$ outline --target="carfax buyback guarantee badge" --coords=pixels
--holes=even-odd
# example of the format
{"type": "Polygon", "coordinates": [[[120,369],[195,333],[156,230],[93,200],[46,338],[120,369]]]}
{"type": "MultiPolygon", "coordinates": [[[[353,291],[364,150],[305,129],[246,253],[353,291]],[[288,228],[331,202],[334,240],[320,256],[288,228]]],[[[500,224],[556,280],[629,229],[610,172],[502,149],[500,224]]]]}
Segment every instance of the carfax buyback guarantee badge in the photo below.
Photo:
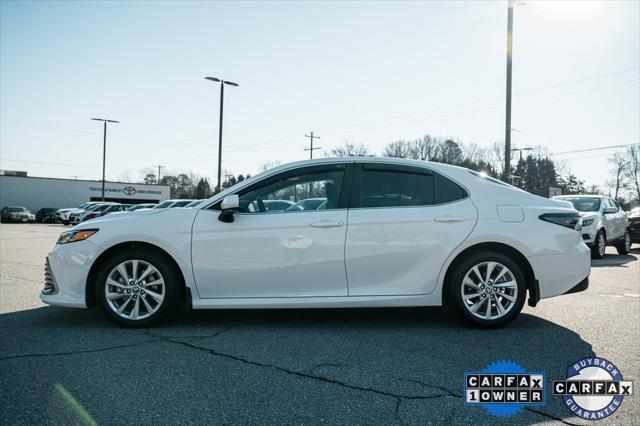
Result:
{"type": "Polygon", "coordinates": [[[568,367],[567,379],[553,381],[553,395],[562,396],[566,405],[574,415],[587,420],[599,420],[608,417],[618,410],[625,396],[633,395],[633,382],[623,380],[623,376],[616,366],[606,359],[595,357],[589,357],[578,360],[568,367]]]}
{"type": "Polygon", "coordinates": [[[465,372],[465,384],[464,401],[466,406],[480,406],[492,415],[504,417],[515,415],[527,406],[534,406],[545,405],[545,376],[543,372],[527,372],[517,363],[510,361],[498,361],[489,365],[481,372],[465,372]]]}

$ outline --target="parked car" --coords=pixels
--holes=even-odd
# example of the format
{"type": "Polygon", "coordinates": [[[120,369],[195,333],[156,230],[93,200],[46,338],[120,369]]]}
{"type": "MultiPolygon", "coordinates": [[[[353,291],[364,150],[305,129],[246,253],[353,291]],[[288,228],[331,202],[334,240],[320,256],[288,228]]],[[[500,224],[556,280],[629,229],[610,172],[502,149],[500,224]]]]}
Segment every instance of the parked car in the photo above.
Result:
{"type": "Polygon", "coordinates": [[[633,208],[628,214],[628,220],[629,224],[628,229],[629,235],[632,243],[640,243],[640,207],[633,208]]]}
{"type": "Polygon", "coordinates": [[[158,204],[152,203],[143,203],[141,204],[135,204],[131,206],[126,210],[129,211],[134,211],[142,209],[149,209],[154,207],[158,204]]]}
{"type": "Polygon", "coordinates": [[[36,212],[35,218],[37,222],[44,223],[53,223],[57,220],[55,215],[58,210],[59,209],[53,208],[42,208],[36,212]]]}
{"type": "Polygon", "coordinates": [[[3,223],[7,223],[12,222],[16,223],[20,222],[22,223],[31,222],[35,222],[35,215],[25,207],[17,206],[8,206],[1,209],[0,212],[0,221],[3,223]]]}
{"type": "Polygon", "coordinates": [[[192,201],[183,207],[190,208],[194,207],[201,203],[205,199],[197,199],[192,201]]]}
{"type": "Polygon", "coordinates": [[[81,222],[97,218],[111,213],[125,211],[131,205],[113,204],[109,204],[105,205],[101,205],[95,209],[90,212],[88,212],[80,218],[81,222]]]}
{"type": "Polygon", "coordinates": [[[264,204],[267,211],[272,212],[278,212],[286,210],[295,204],[294,202],[286,200],[278,199],[272,199],[270,200],[263,200],[264,204]]]}
{"type": "Polygon", "coordinates": [[[590,251],[580,235],[580,214],[565,203],[542,198],[464,168],[436,163],[399,159],[363,157],[308,160],[276,167],[221,192],[195,208],[141,210],[120,215],[109,215],[87,222],[61,234],[57,244],[47,257],[45,286],[40,297],[47,304],[84,308],[100,305],[107,316],[125,326],[145,327],[163,318],[180,299],[195,309],[262,308],[308,308],[438,306],[445,304],[467,322],[484,327],[498,327],[516,318],[528,297],[529,306],[536,306],[540,299],[586,290],[590,271],[590,251]],[[287,198],[302,194],[328,199],[324,209],[269,213],[262,200],[287,198]]]}
{"type": "Polygon", "coordinates": [[[118,203],[110,202],[102,202],[91,205],[85,209],[74,212],[69,215],[69,220],[70,224],[75,225],[80,223],[84,221],[87,215],[89,215],[96,211],[103,211],[113,205],[119,205],[118,203]]]}
{"type": "Polygon", "coordinates": [[[174,199],[172,200],[167,200],[158,204],[154,207],[152,208],[157,209],[173,208],[178,207],[185,207],[194,200],[190,199],[174,199]]]}
{"type": "Polygon", "coordinates": [[[616,247],[618,254],[625,255],[630,251],[631,241],[628,229],[628,221],[627,216],[619,203],[606,196],[588,195],[567,195],[554,197],[554,199],[571,202],[576,210],[580,212],[582,219],[582,237],[592,250],[592,258],[599,259],[604,258],[607,245],[616,247]]]}
{"type": "Polygon", "coordinates": [[[76,213],[80,213],[84,211],[90,207],[96,205],[103,203],[101,202],[85,202],[75,208],[67,208],[59,209],[56,213],[56,222],[62,223],[66,225],[70,224],[70,218],[71,214],[76,213]]]}
{"type": "Polygon", "coordinates": [[[299,201],[293,205],[286,210],[292,211],[315,210],[328,200],[325,198],[308,198],[299,201]]]}

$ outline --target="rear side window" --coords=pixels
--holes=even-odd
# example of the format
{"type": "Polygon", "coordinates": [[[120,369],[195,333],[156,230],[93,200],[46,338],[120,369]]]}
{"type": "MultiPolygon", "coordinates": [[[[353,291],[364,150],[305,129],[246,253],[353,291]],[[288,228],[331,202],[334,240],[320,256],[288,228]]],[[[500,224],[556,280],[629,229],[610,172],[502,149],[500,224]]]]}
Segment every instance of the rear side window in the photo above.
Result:
{"type": "Polygon", "coordinates": [[[358,206],[362,208],[391,207],[424,206],[444,204],[459,200],[467,197],[467,193],[462,187],[441,175],[426,170],[417,172],[415,168],[408,168],[404,170],[398,167],[392,170],[388,167],[378,171],[375,166],[369,168],[365,166],[362,170],[360,176],[360,196],[358,206]]]}
{"type": "Polygon", "coordinates": [[[464,198],[468,195],[465,190],[457,184],[448,179],[441,175],[437,174],[435,176],[435,196],[436,204],[443,204],[459,200],[464,198]]]}
{"type": "Polygon", "coordinates": [[[361,182],[360,207],[366,208],[383,207],[411,206],[430,205],[434,204],[434,176],[431,174],[425,174],[407,173],[396,171],[363,170],[361,176],[361,182]]]}

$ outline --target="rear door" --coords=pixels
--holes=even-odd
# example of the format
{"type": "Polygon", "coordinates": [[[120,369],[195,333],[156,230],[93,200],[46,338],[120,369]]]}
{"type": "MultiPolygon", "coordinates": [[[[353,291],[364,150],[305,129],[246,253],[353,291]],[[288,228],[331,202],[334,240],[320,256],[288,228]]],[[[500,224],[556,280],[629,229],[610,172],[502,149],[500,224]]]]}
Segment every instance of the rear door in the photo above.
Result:
{"type": "Polygon", "coordinates": [[[427,294],[434,290],[441,267],[449,255],[471,232],[477,219],[477,212],[464,188],[447,178],[426,168],[372,163],[356,165],[352,186],[345,251],[345,261],[350,296],[402,295],[427,294]]]}

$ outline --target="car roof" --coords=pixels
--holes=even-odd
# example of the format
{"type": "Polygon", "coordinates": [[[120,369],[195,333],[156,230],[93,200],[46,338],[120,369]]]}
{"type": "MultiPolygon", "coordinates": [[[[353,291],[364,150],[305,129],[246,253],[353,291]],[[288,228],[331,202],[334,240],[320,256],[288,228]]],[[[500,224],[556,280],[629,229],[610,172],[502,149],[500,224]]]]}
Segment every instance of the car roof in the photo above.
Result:
{"type": "Polygon", "coordinates": [[[563,195],[552,197],[555,198],[603,198],[609,198],[609,197],[601,195],[593,195],[581,194],[578,194],[574,195],[563,195]]]}

